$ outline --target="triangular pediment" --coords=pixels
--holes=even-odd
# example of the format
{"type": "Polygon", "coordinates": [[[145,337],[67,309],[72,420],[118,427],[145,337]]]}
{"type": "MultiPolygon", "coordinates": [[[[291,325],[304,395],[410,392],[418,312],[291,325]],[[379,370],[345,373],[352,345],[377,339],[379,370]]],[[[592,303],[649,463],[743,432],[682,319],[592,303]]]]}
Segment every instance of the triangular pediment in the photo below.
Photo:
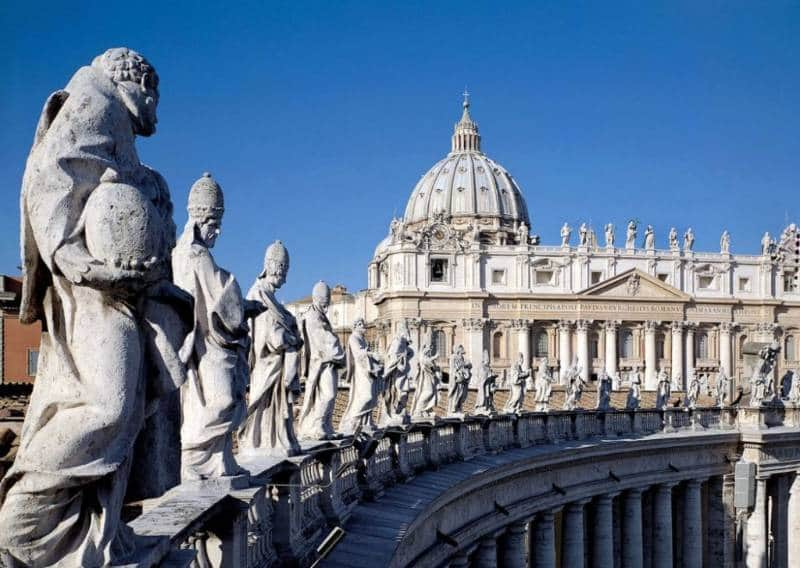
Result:
{"type": "Polygon", "coordinates": [[[578,295],[583,297],[604,298],[682,300],[690,299],[688,295],[668,284],[638,269],[633,268],[583,290],[578,295]]]}

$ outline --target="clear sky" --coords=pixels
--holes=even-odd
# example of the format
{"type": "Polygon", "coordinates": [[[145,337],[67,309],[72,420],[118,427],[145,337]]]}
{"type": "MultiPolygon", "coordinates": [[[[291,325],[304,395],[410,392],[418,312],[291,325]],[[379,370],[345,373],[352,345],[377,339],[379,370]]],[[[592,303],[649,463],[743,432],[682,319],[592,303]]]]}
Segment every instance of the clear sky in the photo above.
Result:
{"type": "Polygon", "coordinates": [[[287,300],[307,295],[318,278],[359,290],[366,286],[367,265],[394,212],[401,215],[414,184],[427,169],[447,153],[465,84],[472,94],[472,115],[480,125],[484,152],[513,172],[526,197],[533,225],[545,244],[556,244],[561,223],[591,222],[598,230],[609,220],[621,227],[631,216],[656,227],[657,247],[665,248],[669,226],[695,228],[698,250],[718,251],[720,231],[731,230],[733,252],[756,253],[762,232],[779,233],[787,220],[800,222],[800,3],[779,1],[551,2],[222,2],[6,2],[0,10],[0,181],[4,206],[0,210],[0,272],[16,273],[19,260],[17,203],[22,172],[40,110],[49,93],[64,86],[74,71],[107,48],[124,45],[139,51],[155,65],[162,80],[158,134],[138,143],[142,160],[159,170],[170,183],[179,229],[184,225],[187,189],[206,169],[214,174],[225,190],[226,214],[215,257],[248,287],[259,271],[267,243],[282,238],[292,254],[292,269],[281,297],[287,300]]]}

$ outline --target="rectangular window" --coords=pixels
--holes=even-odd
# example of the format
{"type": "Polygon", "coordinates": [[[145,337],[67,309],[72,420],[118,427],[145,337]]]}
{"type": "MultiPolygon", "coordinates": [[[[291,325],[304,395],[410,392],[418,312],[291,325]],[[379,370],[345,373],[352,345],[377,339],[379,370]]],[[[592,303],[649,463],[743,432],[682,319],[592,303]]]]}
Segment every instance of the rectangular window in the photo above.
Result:
{"type": "Polygon", "coordinates": [[[553,271],[536,271],[535,281],[537,285],[550,285],[552,281],[553,275],[553,271]]]}
{"type": "Polygon", "coordinates": [[[505,270],[492,270],[492,284],[499,285],[505,285],[505,274],[506,274],[505,270]]]}
{"type": "Polygon", "coordinates": [[[36,376],[38,360],[39,350],[28,350],[27,371],[28,376],[36,376]]]}
{"type": "Polygon", "coordinates": [[[431,282],[447,282],[447,275],[448,261],[445,259],[431,259],[431,271],[430,275],[431,282]]]}
{"type": "Polygon", "coordinates": [[[750,279],[746,277],[740,277],[738,280],[738,291],[743,292],[750,292],[751,290],[750,283],[750,279]]]}
{"type": "Polygon", "coordinates": [[[603,274],[602,271],[592,271],[591,274],[591,282],[589,282],[593,285],[599,283],[602,279],[603,274]]]}
{"type": "Polygon", "coordinates": [[[712,289],[714,286],[714,276],[698,276],[698,289],[712,289]]]}
{"type": "Polygon", "coordinates": [[[795,292],[800,291],[800,285],[798,282],[798,278],[797,273],[792,272],[788,272],[784,274],[784,291],[789,292],[795,292]]]}

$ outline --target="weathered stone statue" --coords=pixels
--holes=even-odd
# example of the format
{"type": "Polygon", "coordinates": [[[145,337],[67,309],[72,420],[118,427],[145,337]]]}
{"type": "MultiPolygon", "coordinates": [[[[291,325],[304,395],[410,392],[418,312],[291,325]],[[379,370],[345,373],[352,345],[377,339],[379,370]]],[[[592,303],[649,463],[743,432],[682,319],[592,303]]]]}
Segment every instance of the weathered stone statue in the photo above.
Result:
{"type": "Polygon", "coordinates": [[[602,411],[606,411],[610,410],[610,400],[612,384],[611,379],[604,369],[603,369],[598,377],[597,390],[597,397],[596,410],[602,411]]]}
{"type": "Polygon", "coordinates": [[[648,225],[646,228],[644,238],[644,248],[648,250],[655,250],[655,240],[654,229],[652,225],[648,225]]]}
{"type": "Polygon", "coordinates": [[[369,433],[375,430],[375,425],[372,417],[373,411],[377,405],[377,399],[382,379],[383,366],[379,359],[369,350],[365,337],[365,321],[361,318],[357,318],[353,323],[351,336],[348,340],[347,365],[347,381],[350,387],[348,403],[340,423],[340,430],[343,434],[352,435],[358,430],[369,433]]]}
{"type": "Polygon", "coordinates": [[[566,410],[575,410],[579,406],[582,394],[586,384],[581,375],[582,368],[576,359],[572,366],[568,371],[567,376],[567,393],[563,409],[566,410]]]}
{"type": "Polygon", "coordinates": [[[731,386],[731,382],[722,368],[721,367],[716,379],[715,391],[716,405],[722,407],[729,405],[731,395],[730,390],[731,386]]]}
{"type": "Polygon", "coordinates": [[[671,380],[664,369],[660,369],[657,375],[658,385],[657,383],[656,407],[658,409],[665,409],[669,406],[671,394],[671,380]]]}
{"type": "Polygon", "coordinates": [[[570,237],[572,232],[571,228],[567,222],[565,222],[560,230],[560,234],[562,242],[562,247],[566,247],[569,246],[570,237]]]}
{"type": "MultiPolygon", "coordinates": [[[[139,54],[123,47],[109,50],[76,72],[64,90],[54,92],[44,105],[23,179],[21,202],[21,232],[23,279],[20,318],[23,323],[43,322],[37,378],[24,423],[16,460],[0,484],[0,565],[51,566],[99,566],[122,560],[132,549],[131,531],[119,519],[132,464],[134,443],[149,413],[173,436],[176,458],[179,451],[177,418],[159,414],[161,397],[172,396],[186,377],[177,352],[191,315],[191,298],[171,283],[170,254],[176,238],[169,190],[162,176],[139,161],[134,137],[154,134],[159,93],[156,70],[139,54]]],[[[134,476],[148,476],[148,464],[135,464],[134,476]]]]}
{"type": "Polygon", "coordinates": [[[626,404],[626,409],[631,410],[639,409],[641,402],[641,379],[642,381],[641,373],[638,366],[634,366],[629,375],[629,389],[626,404]]]}
{"type": "Polygon", "coordinates": [[[796,370],[792,369],[789,373],[790,373],[790,380],[788,392],[786,398],[787,402],[797,405],[800,404],[800,375],[796,370]]]}
{"type": "Polygon", "coordinates": [[[774,395],[774,389],[772,388],[773,378],[773,371],[777,357],[780,351],[780,347],[777,341],[773,341],[770,345],[763,347],[759,352],[760,363],[756,364],[753,374],[750,380],[750,406],[755,407],[759,407],[762,403],[771,401],[774,395]]]}
{"type": "Polygon", "coordinates": [[[579,246],[588,246],[589,243],[588,238],[588,229],[585,222],[580,224],[579,231],[579,246]]]}
{"type": "Polygon", "coordinates": [[[518,243],[521,245],[527,245],[529,241],[530,233],[529,227],[524,221],[519,224],[517,231],[518,243]]]}
{"type": "Polygon", "coordinates": [[[530,371],[524,368],[524,355],[520,353],[517,360],[512,367],[509,379],[509,397],[504,408],[504,412],[519,414],[523,410],[526,380],[530,375],[530,371]]]}
{"type": "Polygon", "coordinates": [[[625,246],[627,250],[632,250],[635,248],[635,244],[637,233],[637,229],[638,225],[635,220],[631,219],[627,224],[626,235],[626,244],[625,246]]]}
{"type": "Polygon", "coordinates": [[[419,356],[419,367],[416,379],[416,388],[412,411],[414,419],[423,419],[432,418],[438,401],[438,393],[439,383],[441,376],[441,371],[436,362],[436,355],[434,345],[424,345],[419,356]]]}
{"type": "Polygon", "coordinates": [[[730,235],[728,231],[724,230],[720,238],[720,252],[724,254],[730,254],[730,235]]]}
{"type": "Polygon", "coordinates": [[[289,267],[289,253],[280,241],[275,241],[266,250],[263,270],[250,290],[247,298],[261,303],[266,309],[250,321],[251,336],[250,369],[250,387],[246,417],[238,432],[239,449],[241,453],[256,453],[281,457],[296,455],[301,449],[295,434],[293,422],[293,403],[300,394],[299,369],[302,341],[295,317],[275,298],[275,293],[285,282],[289,267]]]}
{"type": "Polygon", "coordinates": [[[172,264],[175,283],[195,298],[194,325],[181,351],[181,355],[187,366],[187,381],[181,392],[182,423],[181,428],[181,478],[185,481],[236,475],[243,472],[234,459],[232,447],[233,433],[242,421],[246,409],[245,396],[248,378],[249,331],[247,321],[264,309],[260,303],[244,300],[239,286],[233,275],[218,266],[211,253],[220,232],[224,206],[222,188],[209,174],[205,174],[191,186],[188,203],[189,220],[172,254],[172,264]]]}
{"type": "Polygon", "coordinates": [[[671,251],[678,251],[679,249],[678,232],[676,228],[672,227],[669,232],[668,238],[669,240],[669,246],[671,251]]]}
{"type": "Polygon", "coordinates": [[[694,232],[691,227],[686,230],[684,237],[684,251],[689,252],[693,251],[693,247],[695,240],[694,232]]]}
{"type": "Polygon", "coordinates": [[[411,361],[414,354],[410,344],[407,322],[402,321],[398,329],[398,333],[389,346],[384,369],[383,391],[382,395],[383,403],[382,413],[380,419],[380,427],[386,427],[402,425],[409,421],[409,415],[406,406],[410,388],[411,361]]]}
{"type": "Polygon", "coordinates": [[[685,402],[685,406],[692,409],[696,407],[697,403],[700,393],[701,389],[701,385],[700,381],[695,374],[691,374],[687,390],[685,402]]]}
{"type": "Polygon", "coordinates": [[[494,373],[490,366],[490,361],[488,351],[484,350],[479,373],[479,381],[475,406],[475,412],[481,414],[490,415],[495,412],[494,401],[494,393],[496,389],[495,382],[499,374],[494,373]]]}
{"type": "Polygon", "coordinates": [[[606,246],[608,248],[614,248],[615,234],[614,224],[609,223],[604,226],[606,246]]]}
{"type": "Polygon", "coordinates": [[[312,304],[300,318],[299,324],[304,345],[302,360],[305,378],[305,389],[302,407],[297,420],[297,434],[300,439],[313,440],[323,440],[332,438],[335,434],[333,426],[333,411],[338,388],[338,370],[345,365],[345,354],[338,337],[334,332],[326,314],[330,302],[331,290],[325,282],[319,281],[312,290],[312,304]]]}
{"type": "Polygon", "coordinates": [[[547,366],[545,359],[543,357],[540,361],[536,374],[534,385],[534,396],[535,410],[541,412],[546,412],[549,407],[549,403],[552,393],[552,385],[554,380],[547,366]]]}
{"type": "Polygon", "coordinates": [[[773,241],[769,232],[765,232],[761,240],[761,254],[767,256],[771,254],[773,246],[773,241]]]}
{"type": "Polygon", "coordinates": [[[463,414],[463,405],[466,400],[468,393],[468,387],[471,376],[471,369],[472,365],[466,360],[464,346],[458,345],[455,349],[450,362],[450,372],[448,388],[448,415],[459,415],[463,414]]]}

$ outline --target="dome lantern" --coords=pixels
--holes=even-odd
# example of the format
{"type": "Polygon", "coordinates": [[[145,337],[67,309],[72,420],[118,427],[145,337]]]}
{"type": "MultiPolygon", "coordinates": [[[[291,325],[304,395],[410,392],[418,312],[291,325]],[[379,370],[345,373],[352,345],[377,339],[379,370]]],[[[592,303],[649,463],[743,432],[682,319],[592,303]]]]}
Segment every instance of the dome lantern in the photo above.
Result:
{"type": "Polygon", "coordinates": [[[462,104],[463,110],[461,120],[455,124],[451,148],[452,153],[471,152],[480,152],[480,137],[477,124],[472,119],[469,113],[469,108],[470,104],[468,91],[465,89],[463,95],[464,99],[462,104]]]}

